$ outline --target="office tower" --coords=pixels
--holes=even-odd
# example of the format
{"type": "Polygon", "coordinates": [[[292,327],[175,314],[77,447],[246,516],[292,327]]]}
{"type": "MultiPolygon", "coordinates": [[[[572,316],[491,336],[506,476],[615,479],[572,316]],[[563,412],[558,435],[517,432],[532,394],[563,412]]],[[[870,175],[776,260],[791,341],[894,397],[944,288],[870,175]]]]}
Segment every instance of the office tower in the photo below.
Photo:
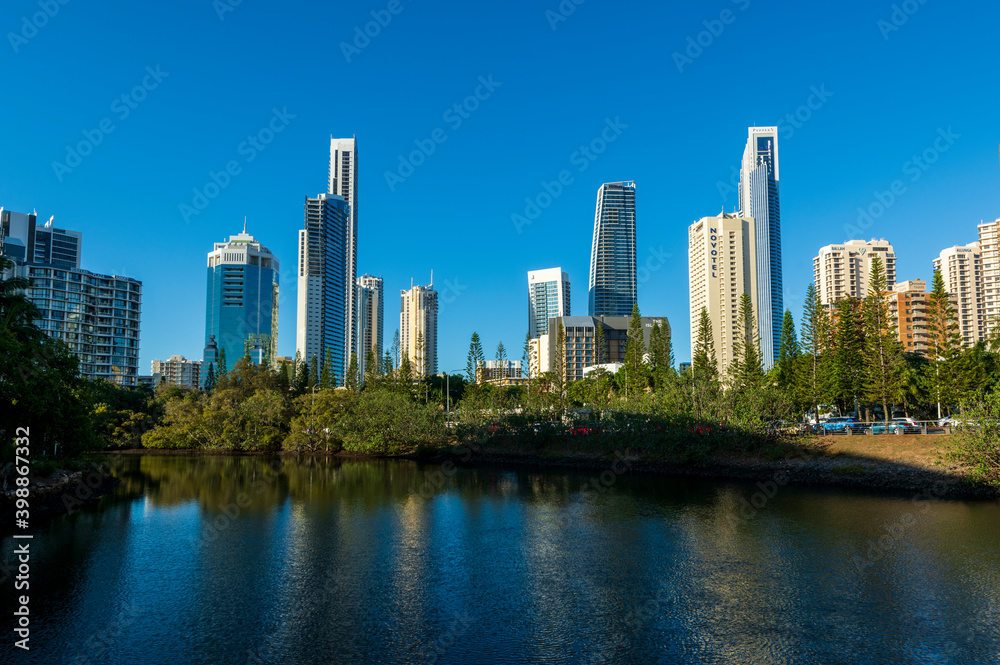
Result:
{"type": "Polygon", "coordinates": [[[198,389],[201,385],[201,361],[187,359],[181,355],[172,355],[165,361],[154,359],[151,363],[151,373],[154,379],[153,384],[158,385],[161,379],[168,384],[198,389]]]}
{"type": "Polygon", "coordinates": [[[0,210],[0,242],[3,246],[2,254],[18,263],[33,263],[50,265],[62,268],[80,268],[82,245],[82,233],[75,231],[53,228],[54,216],[43,225],[38,227],[36,215],[0,210]]]}
{"type": "Polygon", "coordinates": [[[832,305],[845,297],[863,298],[868,295],[872,259],[878,255],[882,262],[888,288],[893,289],[896,283],[896,258],[892,245],[884,239],[869,241],[852,240],[840,245],[830,245],[822,247],[814,259],[814,280],[822,305],[832,305]]]}
{"type": "Polygon", "coordinates": [[[214,249],[207,254],[206,347],[213,335],[218,346],[220,358],[224,350],[227,368],[231,370],[240,359],[249,352],[252,362],[272,364],[277,356],[279,281],[280,268],[278,259],[255,238],[247,233],[245,222],[243,231],[224,242],[215,243],[214,249]]]}
{"type": "Polygon", "coordinates": [[[353,276],[348,280],[346,244],[350,213],[350,208],[344,198],[338,195],[321,194],[314,198],[306,198],[304,212],[304,228],[299,231],[296,348],[303,361],[311,363],[314,357],[322,368],[329,349],[332,365],[329,369],[338,385],[343,385],[350,358],[350,348],[347,344],[351,332],[347,312],[347,302],[357,289],[353,276]]]}
{"type": "Polygon", "coordinates": [[[52,218],[42,227],[37,226],[37,215],[3,211],[0,215],[0,252],[16,264],[9,272],[14,276],[26,278],[32,282],[26,296],[39,310],[35,323],[50,337],[62,340],[78,358],[80,374],[89,379],[104,379],[123,386],[137,386],[140,331],[142,282],[128,277],[98,274],[80,268],[82,235],[78,232],[52,228],[52,218]]]}
{"type": "Polygon", "coordinates": [[[784,309],[783,299],[779,186],[779,165],[777,127],[749,127],[748,138],[743,157],[739,187],[740,217],[755,220],[757,315],[762,357],[765,371],[770,369],[778,358],[784,309]]]}
{"type": "MultiPolygon", "coordinates": [[[[550,319],[549,332],[539,338],[531,363],[539,362],[535,371],[542,373],[556,370],[555,364],[558,358],[558,327],[562,325],[564,341],[563,368],[565,381],[576,381],[584,378],[586,368],[599,364],[618,364],[624,362],[631,316],[614,317],[563,316],[550,319]],[[606,346],[603,356],[604,363],[599,363],[595,340],[597,327],[602,329],[606,346]]],[[[672,334],[667,317],[641,317],[644,347],[648,350],[650,335],[654,324],[659,325],[668,338],[672,334]]]]}
{"type": "Polygon", "coordinates": [[[358,159],[356,137],[348,139],[336,139],[331,137],[328,195],[339,196],[346,202],[348,215],[344,232],[344,270],[346,283],[352,287],[346,291],[344,303],[344,314],[346,326],[343,353],[343,361],[345,369],[349,364],[352,352],[357,354],[359,361],[364,355],[358,335],[359,319],[359,306],[357,300],[360,294],[353,286],[357,278],[358,190],[358,159]]]}
{"type": "Polygon", "coordinates": [[[898,333],[898,338],[904,352],[927,353],[930,340],[927,320],[929,301],[929,295],[926,291],[926,281],[917,279],[898,283],[885,296],[889,306],[889,314],[898,333]]]}
{"type": "Polygon", "coordinates": [[[532,271],[528,271],[528,293],[529,297],[528,314],[528,336],[533,339],[548,332],[548,323],[551,318],[570,315],[570,284],[568,274],[557,268],[532,271]]]}
{"type": "Polygon", "coordinates": [[[357,279],[359,311],[359,336],[360,350],[358,354],[359,370],[363,377],[367,369],[367,360],[369,351],[373,352],[376,363],[376,370],[381,362],[384,351],[383,342],[383,317],[384,303],[382,278],[366,274],[357,279]]]}
{"type": "Polygon", "coordinates": [[[970,348],[986,337],[986,322],[983,302],[982,257],[980,246],[977,241],[965,246],[956,246],[942,250],[939,256],[933,262],[933,269],[941,273],[945,290],[950,294],[958,325],[958,332],[962,339],[963,347],[970,348]]]}
{"type": "Polygon", "coordinates": [[[408,290],[401,290],[400,339],[401,353],[405,353],[409,360],[415,377],[437,374],[437,327],[438,295],[431,284],[427,286],[413,286],[408,290]]]}
{"type": "Polygon", "coordinates": [[[703,218],[689,227],[689,291],[692,359],[695,355],[702,309],[706,309],[711,323],[716,359],[721,376],[725,377],[729,366],[734,360],[734,336],[737,332],[741,297],[744,293],[750,295],[755,316],[760,316],[757,298],[761,295],[758,288],[757,233],[755,220],[723,212],[720,216],[703,218]]]}
{"type": "Polygon", "coordinates": [[[995,221],[978,225],[979,237],[979,243],[981,250],[982,272],[982,293],[984,324],[982,333],[984,338],[988,338],[1000,325],[998,318],[1000,314],[1000,245],[1000,218],[995,221]]]}
{"type": "Polygon", "coordinates": [[[636,301],[636,239],[635,182],[603,183],[598,192],[591,255],[589,285],[589,306],[588,311],[590,316],[630,316],[636,301]]]}

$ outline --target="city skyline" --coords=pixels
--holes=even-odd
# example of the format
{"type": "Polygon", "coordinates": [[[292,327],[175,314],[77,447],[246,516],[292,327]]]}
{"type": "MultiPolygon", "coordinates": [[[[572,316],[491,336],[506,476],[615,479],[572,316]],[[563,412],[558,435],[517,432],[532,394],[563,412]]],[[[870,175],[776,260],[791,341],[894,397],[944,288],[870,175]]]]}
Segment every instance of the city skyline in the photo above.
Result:
{"type": "MultiPolygon", "coordinates": [[[[693,220],[738,207],[739,152],[749,126],[776,126],[784,164],[781,197],[784,301],[798,321],[817,246],[853,239],[888,238],[897,250],[899,279],[930,279],[932,261],[943,248],[975,241],[977,224],[1000,216],[998,130],[989,95],[961,63],[997,63],[988,28],[1000,14],[990,6],[973,26],[946,8],[927,3],[901,27],[880,28],[893,9],[859,2],[781,11],[754,4],[728,6],[736,19],[715,36],[704,25],[719,19],[709,8],[642,6],[644,21],[608,14],[587,3],[553,27],[539,6],[521,2],[457,14],[446,9],[409,7],[359,54],[341,58],[335,47],[371,19],[371,7],[295,9],[276,21],[245,3],[220,19],[209,5],[183,2],[154,12],[164,34],[122,29],[151,19],[136,8],[62,13],[16,50],[8,47],[9,87],[28,103],[7,105],[4,112],[11,128],[46,121],[46,133],[9,132],[8,158],[0,167],[0,204],[86,234],[88,268],[98,273],[128,275],[143,282],[142,369],[155,357],[202,355],[201,321],[178,328],[171,319],[202,286],[204,247],[229,234],[244,218],[283,263],[278,355],[294,355],[296,243],[303,197],[329,189],[329,136],[359,136],[367,155],[357,168],[366,210],[358,244],[358,271],[383,275],[387,289],[405,288],[410,276],[434,269],[440,297],[441,367],[462,367],[470,333],[477,329],[486,348],[516,347],[523,336],[523,314],[495,320],[493,311],[523,312],[523,274],[539,266],[559,265],[581,286],[588,270],[595,190],[603,183],[632,177],[643,187],[637,246],[638,300],[642,311],[670,316],[679,362],[689,345],[688,302],[677,296],[687,278],[685,231],[693,220]],[[768,57],[783,66],[781,78],[748,77],[738,71],[748,37],[763,30],[777,36],[766,45],[768,57]],[[595,31],[621,40],[621,59],[638,64],[625,70],[581,45],[595,31]],[[426,74],[443,54],[426,52],[427,39],[440,34],[466,55],[426,74]],[[595,97],[584,83],[604,74],[615,78],[618,94],[595,97]],[[851,139],[850,177],[832,153],[843,137],[851,139]],[[956,48],[928,48],[942,33],[967,35],[956,48]],[[169,263],[148,257],[166,234],[172,241],[169,263]],[[574,57],[569,69],[538,68],[562,52],[574,57]],[[517,246],[506,260],[483,261],[483,250],[517,246]],[[503,53],[511,37],[527,45],[525,55],[503,53]],[[92,48],[95,41],[121,44],[115,54],[92,48]],[[719,92],[751,104],[718,104],[719,92]],[[332,34],[334,58],[318,57],[332,34]],[[929,78],[940,80],[937,94],[924,95],[929,78]],[[830,33],[800,30],[807,25],[828,25],[830,33]],[[191,35],[183,50],[169,34],[191,35]],[[185,114],[191,99],[199,99],[198,115],[185,114]],[[221,93],[220,78],[240,95],[221,93]],[[898,99],[916,100],[900,113],[898,99]]],[[[14,27],[36,4],[12,5],[14,27]]]]}

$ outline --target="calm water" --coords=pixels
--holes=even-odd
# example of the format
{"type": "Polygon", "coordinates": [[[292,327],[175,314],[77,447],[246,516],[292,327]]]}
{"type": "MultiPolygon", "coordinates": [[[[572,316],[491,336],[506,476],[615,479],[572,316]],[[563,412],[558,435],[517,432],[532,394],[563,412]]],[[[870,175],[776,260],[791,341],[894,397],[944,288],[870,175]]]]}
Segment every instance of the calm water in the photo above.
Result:
{"type": "MultiPolygon", "coordinates": [[[[444,474],[438,466],[404,462],[316,461],[215,457],[130,457],[118,462],[122,486],[97,509],[57,519],[38,531],[32,546],[31,607],[34,617],[30,654],[4,644],[5,663],[280,663],[284,665],[322,663],[1000,663],[1000,504],[944,501],[914,503],[911,499],[783,487],[765,503],[754,486],[626,475],[477,469],[444,474]],[[749,500],[764,506],[750,515],[749,500]]],[[[1,607],[10,624],[12,582],[5,580],[1,607]]],[[[14,548],[6,538],[4,557],[14,548]]]]}

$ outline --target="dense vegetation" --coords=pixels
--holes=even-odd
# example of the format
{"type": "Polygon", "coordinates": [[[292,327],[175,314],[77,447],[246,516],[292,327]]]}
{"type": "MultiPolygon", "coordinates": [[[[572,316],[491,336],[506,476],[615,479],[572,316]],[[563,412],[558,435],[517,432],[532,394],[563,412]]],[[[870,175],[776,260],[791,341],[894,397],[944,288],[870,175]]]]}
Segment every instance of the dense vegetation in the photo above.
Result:
{"type": "MultiPolygon", "coordinates": [[[[346,388],[333,388],[336,378],[318,370],[315,358],[274,369],[240,358],[232,368],[212,368],[205,391],[162,385],[154,391],[127,389],[78,377],[76,357],[33,325],[34,307],[19,293],[27,286],[16,279],[0,282],[0,434],[5,462],[11,458],[16,427],[31,427],[32,454],[104,449],[139,448],[245,451],[348,452],[389,455],[463,445],[547,454],[626,451],[697,461],[716,454],[777,456],[788,451],[789,425],[822,405],[867,419],[891,417],[897,409],[921,418],[960,412],[968,422],[993,423],[1000,419],[996,342],[963,349],[957,334],[951,304],[936,273],[928,318],[931,345],[926,355],[904,353],[890,322],[883,270],[876,259],[872,269],[872,293],[864,299],[841,301],[833,312],[823,307],[810,285],[799,338],[790,311],[785,314],[779,359],[772,371],[764,372],[751,300],[743,296],[730,365],[722,376],[706,312],[694,332],[694,362],[683,371],[676,370],[669,333],[654,326],[646,344],[637,307],[633,312],[623,368],[614,375],[598,370],[579,382],[566,382],[560,366],[522,385],[503,387],[465,382],[461,376],[419,378],[420,358],[412,363],[395,345],[382,361],[368,357],[366,376],[359,375],[353,358],[346,388]]],[[[1000,427],[970,427],[953,455],[986,480],[1000,483],[1000,427]]],[[[478,334],[472,333],[466,372],[469,377],[485,356],[478,334]]],[[[608,360],[607,342],[600,333],[594,340],[598,361],[608,360]]],[[[563,331],[556,330],[558,350],[567,344],[563,331]]],[[[502,342],[496,350],[496,360],[507,360],[502,342]]]]}

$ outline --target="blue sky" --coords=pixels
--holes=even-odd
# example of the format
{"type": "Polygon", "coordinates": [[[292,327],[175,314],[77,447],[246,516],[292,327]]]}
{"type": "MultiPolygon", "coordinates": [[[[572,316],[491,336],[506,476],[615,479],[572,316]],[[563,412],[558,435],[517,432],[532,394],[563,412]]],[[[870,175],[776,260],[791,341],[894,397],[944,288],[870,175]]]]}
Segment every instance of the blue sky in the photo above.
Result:
{"type": "Polygon", "coordinates": [[[613,3],[605,0],[475,3],[366,0],[347,4],[218,0],[96,5],[75,0],[9,0],[3,8],[0,204],[84,233],[84,268],[127,275],[144,281],[140,372],[148,372],[151,359],[177,353],[200,359],[204,342],[205,256],[215,243],[247,226],[282,262],[279,353],[294,355],[296,239],[306,197],[326,189],[329,136],[359,137],[359,271],[384,276],[387,294],[385,342],[398,327],[397,291],[433,278],[443,298],[439,321],[439,369],[463,368],[471,332],[478,331],[491,358],[498,340],[518,359],[527,323],[526,271],[560,265],[571,276],[574,315],[586,315],[589,254],[597,189],[603,181],[636,180],[639,302],[643,314],[670,317],[678,362],[690,358],[687,288],[687,225],[737,203],[731,177],[740,160],[749,125],[781,124],[780,153],[785,302],[798,320],[817,248],[856,237],[886,237],[897,249],[899,279],[931,278],[931,261],[942,248],[974,241],[978,222],[1000,217],[1000,100],[995,26],[1000,22],[1000,7],[978,2],[974,10],[941,1],[797,3],[748,0],[689,3],[613,3]],[[195,216],[181,213],[231,160],[238,171],[195,216]],[[857,228],[858,208],[868,208],[897,181],[898,196],[865,229],[857,228]],[[409,173],[399,162],[430,139],[435,150],[409,173]],[[517,227],[511,215],[525,214],[526,198],[548,204],[530,224],[517,227]],[[281,130],[258,149],[244,142],[268,126],[281,130]],[[543,195],[564,169],[572,178],[549,203],[543,195]],[[66,153],[88,136],[97,145],[78,161],[66,153]],[[366,43],[355,35],[379,17],[384,23],[366,43]],[[478,92],[463,115],[452,109],[478,92]]]}

